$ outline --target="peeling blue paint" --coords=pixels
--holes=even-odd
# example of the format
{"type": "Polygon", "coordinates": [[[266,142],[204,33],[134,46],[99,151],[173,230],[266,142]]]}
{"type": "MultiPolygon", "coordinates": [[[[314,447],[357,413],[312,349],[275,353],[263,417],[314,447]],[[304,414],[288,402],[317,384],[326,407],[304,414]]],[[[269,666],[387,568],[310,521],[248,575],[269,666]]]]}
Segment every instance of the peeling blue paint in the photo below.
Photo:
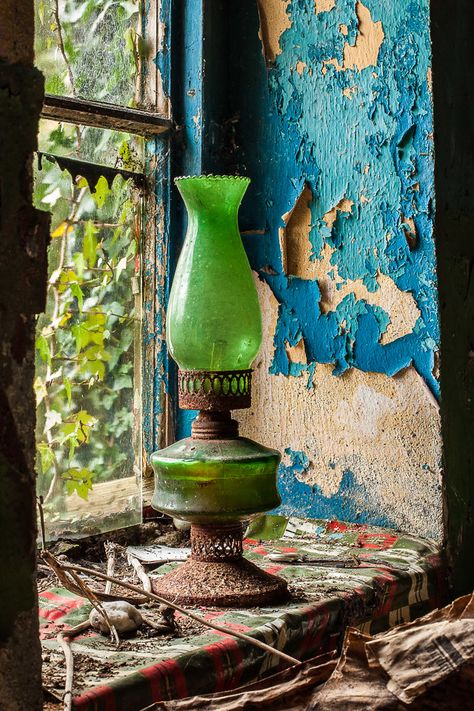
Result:
{"type": "MultiPolygon", "coordinates": [[[[429,0],[363,0],[374,22],[381,21],[384,34],[376,66],[338,71],[330,59],[343,66],[345,42],[354,45],[359,31],[355,0],[337,0],[332,11],[315,14],[313,2],[292,0],[287,9],[292,24],[280,37],[281,52],[269,68],[255,53],[254,108],[241,118],[241,171],[253,177],[253,187],[241,213],[243,230],[265,228],[265,235],[250,234],[244,238],[252,266],[269,286],[280,304],[270,374],[300,375],[303,368],[308,370],[308,387],[312,387],[312,375],[320,363],[332,364],[334,377],[352,368],[393,376],[412,364],[437,398],[440,388],[433,371],[439,344],[439,329],[433,229],[434,209],[433,109],[427,75],[431,65],[429,0]],[[378,290],[377,274],[389,276],[400,290],[411,293],[421,313],[412,332],[385,344],[380,341],[389,324],[389,313],[350,293],[332,310],[324,313],[319,306],[321,295],[317,282],[285,275],[278,232],[285,225],[282,216],[292,209],[306,183],[312,192],[310,240],[313,260],[321,259],[325,243],[332,249],[330,278],[361,280],[370,293],[378,290]],[[288,358],[287,344],[293,345],[303,337],[308,365],[292,364],[288,358]],[[338,211],[332,227],[322,218],[344,199],[354,202],[351,212],[338,211]],[[416,242],[407,244],[407,221],[415,223],[416,242]],[[349,99],[342,91],[356,87],[349,99]],[[341,31],[341,25],[348,26],[347,37],[341,31]]],[[[396,515],[388,501],[376,502],[354,472],[345,471],[338,492],[329,498],[304,482],[308,456],[290,451],[290,464],[279,469],[283,512],[396,526],[396,515]]]]}
{"type": "Polygon", "coordinates": [[[259,191],[258,198],[266,207],[265,222],[269,227],[263,238],[249,238],[246,243],[253,266],[270,286],[281,305],[271,373],[292,374],[284,343],[294,341],[294,330],[301,331],[309,363],[333,363],[335,376],[352,367],[393,375],[412,363],[436,396],[439,386],[432,373],[439,338],[433,232],[433,193],[432,108],[427,79],[430,60],[428,0],[400,0],[393,4],[380,0],[365,0],[374,22],[381,20],[385,36],[380,49],[377,66],[339,71],[326,61],[336,59],[342,66],[345,42],[355,43],[358,30],[355,0],[339,0],[333,10],[315,15],[313,3],[293,0],[288,9],[292,24],[279,39],[282,51],[267,74],[266,121],[259,152],[252,155],[257,163],[265,155],[265,172],[247,156],[247,172],[258,175],[259,191]],[[281,216],[292,208],[306,182],[313,192],[311,240],[314,260],[319,259],[325,242],[335,250],[330,261],[344,280],[361,280],[370,292],[378,289],[377,273],[389,276],[401,291],[411,292],[422,314],[413,333],[385,345],[379,342],[389,323],[389,316],[378,307],[348,295],[333,312],[322,313],[318,305],[320,296],[316,283],[284,275],[277,232],[284,224],[281,216]],[[331,229],[322,219],[343,197],[354,202],[352,213],[339,212],[331,229]],[[410,250],[405,234],[407,218],[416,222],[417,246],[410,250]],[[343,89],[357,87],[352,99],[345,97],[343,89]],[[307,64],[301,75],[294,70],[298,61],[307,64]],[[348,37],[340,32],[341,23],[348,27],[348,37]],[[371,201],[361,203],[361,193],[371,201]],[[277,274],[267,274],[269,265],[277,274]]]}

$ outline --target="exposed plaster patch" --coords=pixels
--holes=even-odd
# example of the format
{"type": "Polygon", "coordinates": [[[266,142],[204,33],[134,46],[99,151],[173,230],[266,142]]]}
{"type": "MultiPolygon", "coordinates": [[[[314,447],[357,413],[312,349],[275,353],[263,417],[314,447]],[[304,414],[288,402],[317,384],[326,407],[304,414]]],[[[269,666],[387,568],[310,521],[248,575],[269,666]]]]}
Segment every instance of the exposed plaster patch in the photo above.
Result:
{"type": "Polygon", "coordinates": [[[296,67],[295,67],[298,74],[301,75],[303,74],[305,68],[307,68],[307,67],[306,63],[302,61],[298,61],[296,64],[296,67]]]}
{"type": "Polygon", "coordinates": [[[304,344],[304,340],[301,338],[295,346],[286,345],[286,352],[288,359],[291,363],[300,364],[307,364],[307,360],[306,351],[304,344]]]}
{"type": "Polygon", "coordinates": [[[359,30],[354,46],[346,43],[344,47],[344,54],[343,69],[352,69],[356,68],[360,71],[370,66],[376,66],[380,48],[384,39],[384,33],[381,21],[374,22],[369,9],[361,2],[357,2],[356,7],[356,12],[359,24],[359,30]]]}
{"type": "Polygon", "coordinates": [[[405,236],[408,244],[411,250],[415,248],[417,244],[417,232],[415,223],[412,217],[407,218],[402,215],[402,223],[405,236]]]}
{"type": "Polygon", "coordinates": [[[357,86],[352,86],[354,87],[345,87],[343,90],[343,95],[347,98],[351,100],[352,100],[353,96],[357,91],[357,86]]]}
{"type": "Polygon", "coordinates": [[[390,321],[385,332],[381,335],[380,343],[387,344],[412,332],[421,314],[413,296],[410,292],[401,291],[390,277],[378,272],[376,279],[379,288],[374,292],[369,291],[361,279],[357,280],[345,280],[339,275],[337,265],[332,264],[331,259],[336,249],[325,243],[319,259],[312,262],[314,266],[312,277],[317,280],[321,295],[320,308],[322,313],[327,313],[336,310],[337,306],[350,294],[354,294],[357,300],[363,300],[370,305],[377,306],[381,308],[388,314],[390,321]]]}
{"type": "Polygon", "coordinates": [[[348,31],[349,33],[348,26],[345,24],[340,24],[339,27],[339,29],[342,35],[346,37],[348,36],[348,31]]]}
{"type": "Polygon", "coordinates": [[[324,12],[329,12],[334,8],[336,4],[336,0],[315,0],[315,10],[316,14],[324,12]]]}
{"type": "Polygon", "coordinates": [[[430,66],[427,70],[426,78],[428,86],[430,93],[431,95],[433,92],[432,72],[432,70],[430,66]]]}
{"type": "Polygon", "coordinates": [[[284,226],[279,229],[279,236],[283,270],[286,274],[303,278],[310,278],[311,270],[310,258],[312,253],[309,235],[312,226],[310,205],[312,200],[312,191],[306,184],[297,199],[293,208],[282,216],[284,226]]]}
{"type": "Polygon", "coordinates": [[[339,72],[343,70],[343,68],[339,63],[337,59],[333,58],[332,58],[328,60],[323,60],[322,68],[321,73],[322,71],[323,76],[325,76],[328,70],[328,66],[330,65],[335,67],[335,69],[339,72]]]}
{"type": "Polygon", "coordinates": [[[440,537],[442,532],[441,511],[441,493],[439,488],[441,443],[438,411],[418,374],[410,367],[395,377],[352,369],[339,378],[333,377],[331,365],[318,365],[312,377],[313,387],[307,388],[307,377],[290,377],[268,374],[273,357],[273,340],[277,324],[279,304],[268,285],[258,280],[257,285],[264,318],[264,347],[255,364],[253,393],[254,405],[250,410],[239,413],[242,434],[279,449],[305,453],[308,463],[304,468],[296,468],[293,476],[311,486],[317,485],[324,496],[337,495],[345,472],[351,471],[356,482],[364,487],[371,501],[352,502],[362,510],[378,506],[396,517],[396,525],[421,535],[440,537]]]}
{"type": "Polygon", "coordinates": [[[260,21],[259,35],[262,42],[263,51],[267,64],[273,63],[278,55],[281,53],[280,38],[284,31],[291,26],[291,21],[288,15],[287,11],[290,0],[258,0],[258,9],[260,21]]]}

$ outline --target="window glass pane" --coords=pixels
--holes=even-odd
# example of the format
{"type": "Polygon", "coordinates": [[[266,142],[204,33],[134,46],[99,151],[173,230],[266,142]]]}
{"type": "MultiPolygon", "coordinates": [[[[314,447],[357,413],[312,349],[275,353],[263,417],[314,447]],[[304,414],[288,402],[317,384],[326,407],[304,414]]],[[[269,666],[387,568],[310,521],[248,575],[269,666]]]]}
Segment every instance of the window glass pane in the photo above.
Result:
{"type": "Polygon", "coordinates": [[[140,199],[131,183],[117,175],[111,184],[102,176],[90,187],[85,178],[73,177],[44,158],[36,180],[35,196],[37,207],[52,211],[51,240],[49,251],[49,276],[46,311],[38,320],[36,346],[37,444],[38,491],[43,497],[48,537],[66,533],[88,534],[138,522],[141,518],[140,473],[140,301],[138,248],[140,199]]]}
{"type": "Polygon", "coordinates": [[[143,172],[144,140],[140,137],[121,132],[105,129],[88,127],[42,119],[39,126],[38,145],[39,151],[60,156],[66,156],[103,165],[121,168],[135,172],[143,172]]]}
{"type": "Polygon", "coordinates": [[[136,104],[139,100],[139,80],[141,56],[143,52],[143,41],[140,35],[140,12],[141,0],[36,0],[36,64],[45,73],[47,93],[101,101],[129,106],[136,104]]]}

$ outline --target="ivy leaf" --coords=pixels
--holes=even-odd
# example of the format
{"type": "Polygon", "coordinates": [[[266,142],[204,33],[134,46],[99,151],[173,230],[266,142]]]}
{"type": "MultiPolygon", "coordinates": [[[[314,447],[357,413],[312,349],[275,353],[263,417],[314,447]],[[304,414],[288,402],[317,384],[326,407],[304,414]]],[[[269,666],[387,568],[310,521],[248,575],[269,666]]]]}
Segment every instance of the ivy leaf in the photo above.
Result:
{"type": "Polygon", "coordinates": [[[73,258],[77,273],[79,278],[83,280],[84,273],[85,267],[86,269],[86,264],[84,256],[82,252],[78,252],[74,254],[73,258]]]}
{"type": "Polygon", "coordinates": [[[61,413],[55,410],[51,410],[46,413],[44,431],[47,432],[51,430],[55,426],[62,422],[62,418],[61,413]]]}
{"type": "Polygon", "coordinates": [[[51,233],[51,238],[55,239],[60,237],[67,236],[74,230],[73,226],[64,221],[51,233]]]}
{"type": "Polygon", "coordinates": [[[46,386],[42,379],[38,375],[34,382],[34,389],[36,397],[36,402],[37,408],[48,394],[46,386]]]}
{"type": "Polygon", "coordinates": [[[46,338],[41,335],[36,340],[36,348],[42,361],[51,364],[51,355],[48,342],[46,338]]]}
{"type": "Polygon", "coordinates": [[[127,266],[127,259],[128,258],[125,257],[121,258],[117,265],[115,269],[115,280],[118,281],[122,272],[126,270],[127,266]]]}
{"type": "Polygon", "coordinates": [[[84,259],[91,269],[95,266],[97,258],[97,241],[96,237],[98,230],[92,221],[88,220],[85,226],[85,229],[83,243],[83,253],[84,259]]]}
{"type": "Polygon", "coordinates": [[[111,191],[108,184],[107,180],[104,176],[100,176],[95,187],[95,190],[92,196],[96,203],[99,208],[103,207],[107,198],[111,191]]]}
{"type": "Polygon", "coordinates": [[[43,474],[47,473],[53,466],[55,462],[55,456],[54,452],[50,446],[46,443],[38,443],[37,448],[40,456],[41,468],[43,474]]]}
{"type": "Polygon", "coordinates": [[[78,283],[72,283],[71,286],[71,292],[78,302],[78,307],[80,312],[82,313],[83,307],[83,292],[81,288],[78,283]]]}
{"type": "Polygon", "coordinates": [[[86,501],[87,500],[89,492],[92,488],[92,472],[86,468],[78,469],[72,468],[67,470],[66,470],[62,476],[66,483],[66,489],[69,496],[75,492],[86,501]]]}

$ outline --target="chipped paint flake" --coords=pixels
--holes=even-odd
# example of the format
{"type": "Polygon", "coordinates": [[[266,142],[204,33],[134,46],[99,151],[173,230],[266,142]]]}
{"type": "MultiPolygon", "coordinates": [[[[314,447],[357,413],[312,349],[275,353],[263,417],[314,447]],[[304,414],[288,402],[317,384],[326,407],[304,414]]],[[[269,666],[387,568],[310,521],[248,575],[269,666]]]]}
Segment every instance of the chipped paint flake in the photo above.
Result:
{"type": "Polygon", "coordinates": [[[280,41],[281,36],[285,30],[291,27],[291,21],[287,11],[290,0],[258,0],[258,6],[260,21],[260,26],[259,35],[262,42],[263,50],[267,64],[271,64],[281,52],[280,41]]]}
{"type": "Polygon", "coordinates": [[[332,264],[332,259],[335,249],[325,244],[319,259],[313,262],[313,268],[312,277],[317,280],[321,296],[319,304],[322,313],[326,314],[337,309],[348,295],[353,294],[358,302],[362,300],[368,304],[383,309],[388,315],[390,321],[385,331],[381,334],[380,343],[387,344],[412,333],[421,314],[412,294],[400,290],[391,278],[379,272],[376,277],[377,289],[370,292],[362,280],[345,280],[340,277],[337,265],[332,264]]]}
{"type": "Polygon", "coordinates": [[[371,66],[377,66],[378,56],[380,48],[384,39],[384,33],[381,21],[374,22],[369,9],[361,2],[357,2],[356,11],[359,24],[359,31],[354,45],[352,46],[347,42],[344,48],[344,55],[343,68],[347,70],[356,68],[359,71],[371,66]]]}
{"type": "Polygon", "coordinates": [[[336,220],[338,212],[347,213],[351,213],[353,205],[354,204],[352,200],[346,198],[342,198],[337,204],[337,205],[326,212],[322,218],[328,228],[332,229],[336,220]]]}

